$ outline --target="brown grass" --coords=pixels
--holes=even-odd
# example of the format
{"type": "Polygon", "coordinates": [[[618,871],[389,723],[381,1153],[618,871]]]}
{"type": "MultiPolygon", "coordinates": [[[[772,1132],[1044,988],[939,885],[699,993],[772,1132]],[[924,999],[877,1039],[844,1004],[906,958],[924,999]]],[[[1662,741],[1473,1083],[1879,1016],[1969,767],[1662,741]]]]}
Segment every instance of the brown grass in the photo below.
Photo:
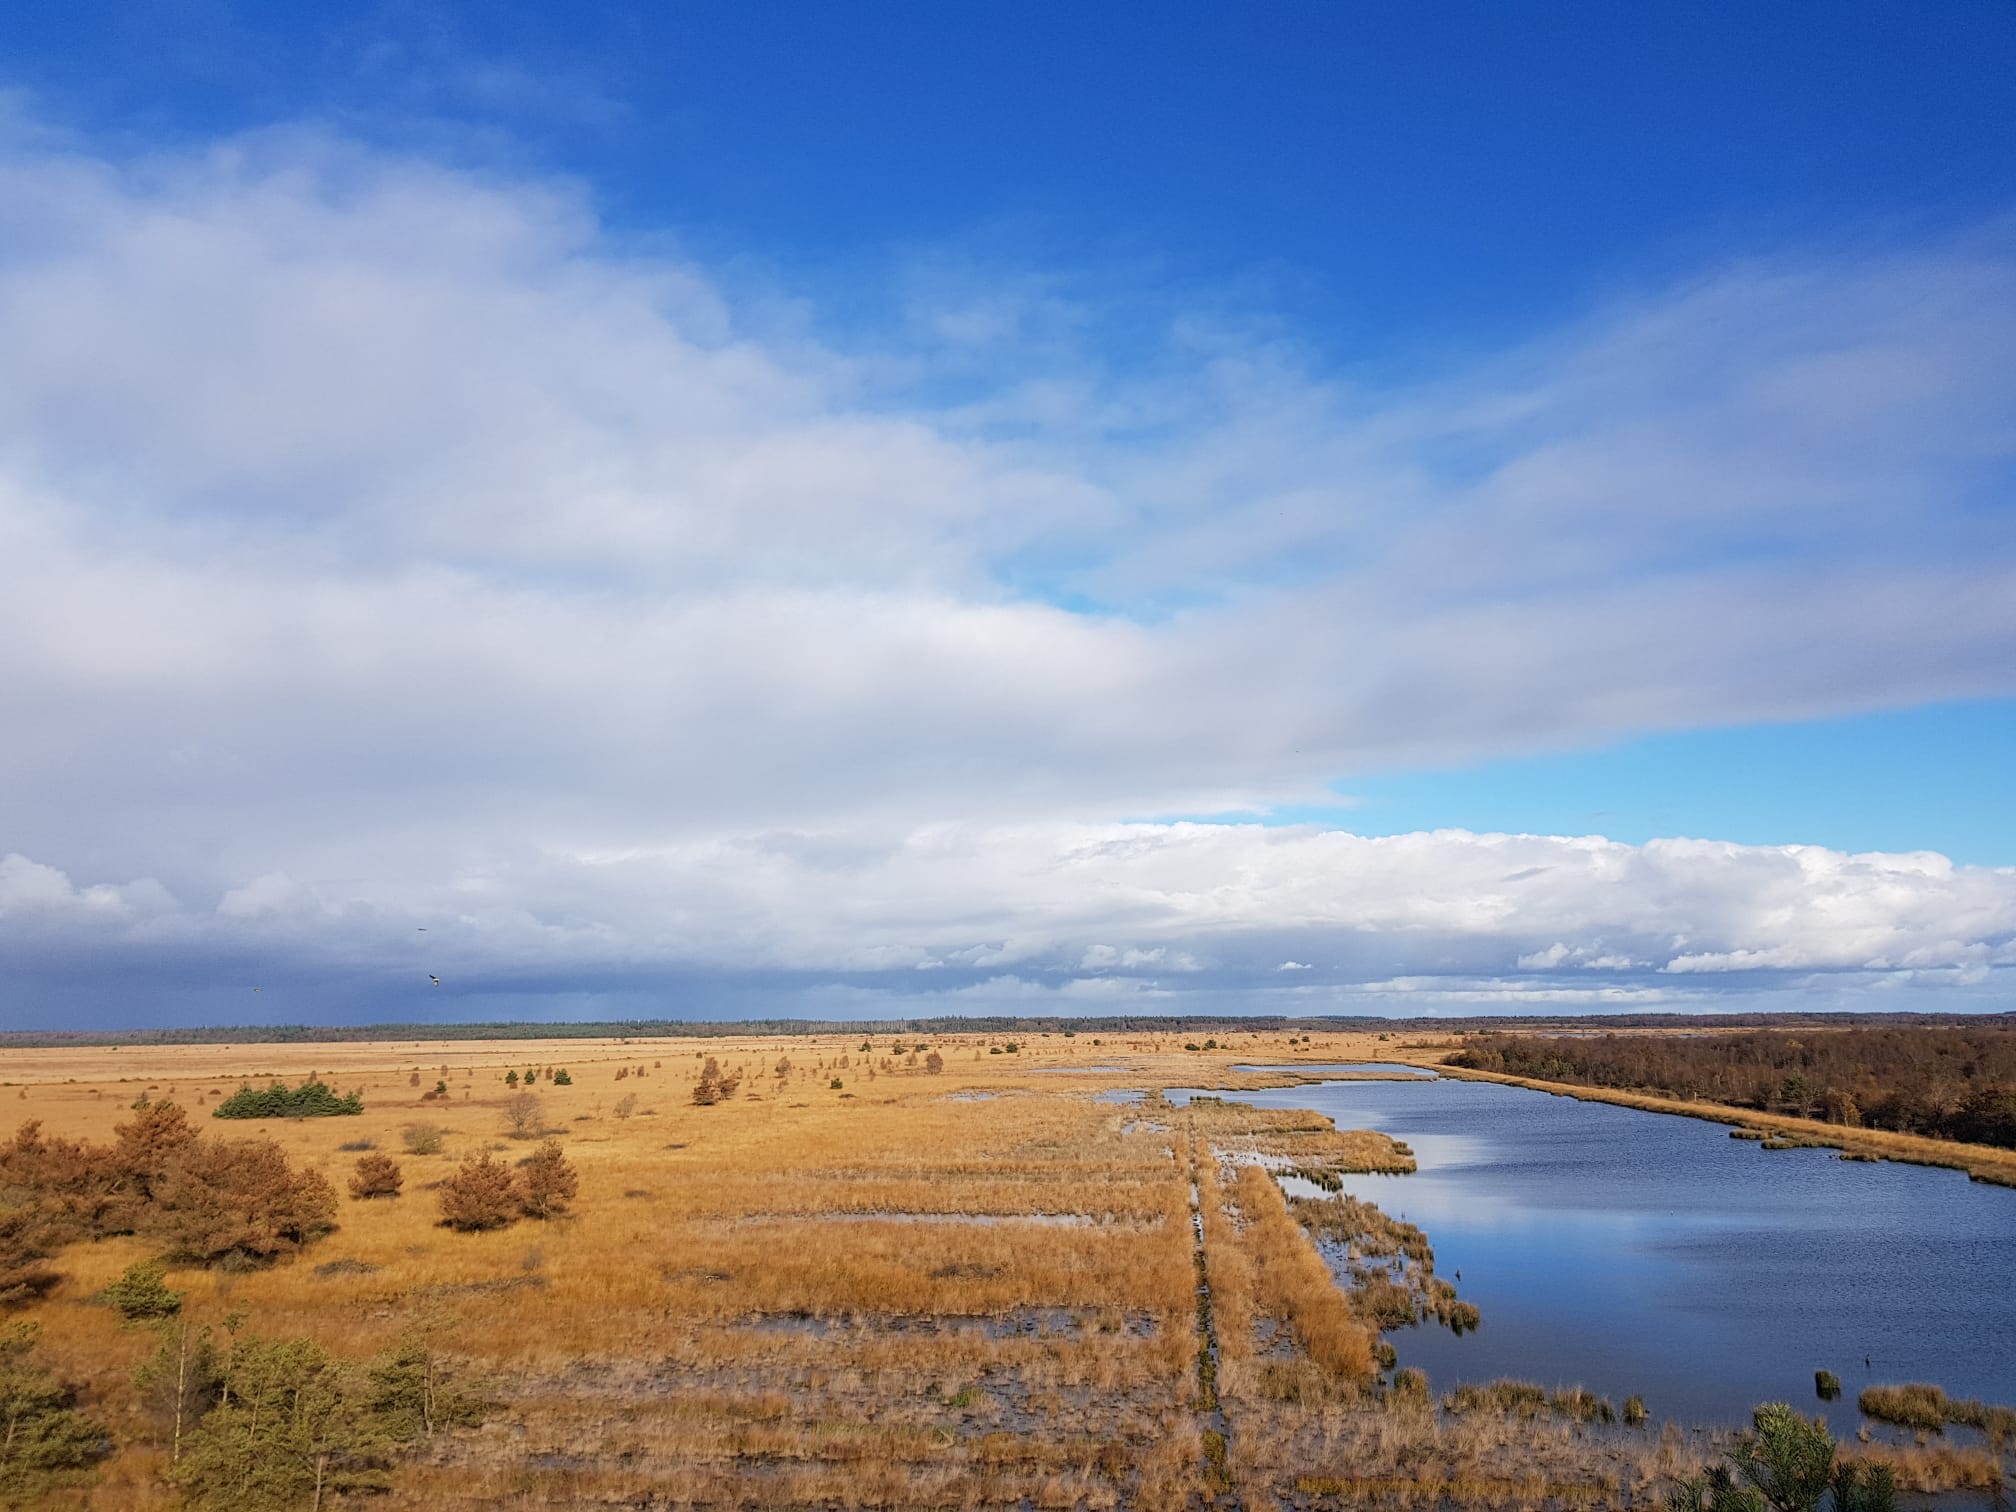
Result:
{"type": "MultiPolygon", "coordinates": [[[[499,1404],[489,1421],[401,1462],[377,1508],[775,1507],[1172,1509],[1204,1505],[1221,1483],[1251,1512],[1292,1503],[1303,1479],[1321,1506],[1358,1493],[1395,1505],[1522,1506],[1652,1494],[1662,1475],[1690,1470],[1704,1454],[1645,1430],[1600,1443],[1578,1424],[1479,1411],[1450,1422],[1421,1394],[1387,1393],[1374,1372],[1375,1333],[1292,1215],[1268,1169],[1410,1169],[1404,1149],[1305,1112],[1095,1102],[1098,1089],[1283,1084],[1229,1069],[1240,1060],[1323,1062],[1394,1055],[1371,1036],[1322,1035],[1290,1049],[1276,1036],[1233,1034],[1213,1056],[1183,1052],[1179,1038],[1028,1036],[1010,1057],[976,1037],[932,1037],[943,1074],[886,1060],[887,1036],[864,1056],[859,1035],[704,1041],[428,1043],[9,1051],[0,1062],[0,1111],[43,1120],[51,1134],[105,1140],[140,1091],[182,1102],[206,1129],[276,1138],[293,1161],[347,1182],[360,1140],[397,1155],[403,1195],[341,1204],[338,1229],[291,1263],[252,1272],[169,1271],[196,1326],[240,1310],[263,1336],[306,1335],[350,1359],[375,1354],[424,1319],[499,1404]],[[436,1184],[485,1151],[513,1166],[529,1147],[503,1137],[504,1071],[538,1066],[537,1096],[580,1181],[566,1215],[468,1235],[440,1227],[436,1184]],[[362,1117],[227,1126],[209,1121],[210,1092],[270,1074],[298,1081],[312,1071],[365,1095],[362,1117]],[[1218,1341],[1218,1419],[1199,1410],[1198,1237],[1218,1341]],[[690,1092],[708,1056],[743,1078],[735,1096],[701,1107],[690,1092]],[[419,1122],[442,1130],[439,1153],[409,1153],[401,1130],[419,1122]],[[1072,1066],[1120,1065],[1118,1074],[1052,1074],[1072,1066]]],[[[154,1341],[90,1298],[150,1249],[122,1238],[66,1248],[50,1262],[65,1280],[18,1314],[42,1323],[45,1352],[119,1444],[94,1488],[50,1505],[164,1512],[175,1503],[130,1374],[154,1341]]]]}

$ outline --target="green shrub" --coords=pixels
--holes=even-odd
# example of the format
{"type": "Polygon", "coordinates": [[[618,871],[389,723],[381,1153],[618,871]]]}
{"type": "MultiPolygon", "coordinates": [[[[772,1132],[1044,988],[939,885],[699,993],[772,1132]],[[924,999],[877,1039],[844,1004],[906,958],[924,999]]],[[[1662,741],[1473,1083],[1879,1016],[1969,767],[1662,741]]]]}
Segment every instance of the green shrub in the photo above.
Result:
{"type": "Polygon", "coordinates": [[[213,1110],[212,1116],[219,1119],[297,1118],[357,1115],[364,1111],[360,1090],[341,1096],[319,1079],[312,1077],[294,1089],[277,1080],[265,1089],[255,1089],[248,1082],[241,1085],[241,1089],[213,1110]]]}
{"type": "Polygon", "coordinates": [[[402,1130],[402,1141],[404,1149],[410,1154],[423,1155],[439,1153],[443,1147],[444,1130],[432,1124],[416,1122],[405,1125],[402,1130]]]}
{"type": "Polygon", "coordinates": [[[99,1292],[98,1301],[116,1309],[127,1322],[145,1322],[172,1316],[180,1311],[183,1295],[165,1285],[165,1265],[157,1260],[143,1260],[130,1265],[118,1279],[99,1292]]]}

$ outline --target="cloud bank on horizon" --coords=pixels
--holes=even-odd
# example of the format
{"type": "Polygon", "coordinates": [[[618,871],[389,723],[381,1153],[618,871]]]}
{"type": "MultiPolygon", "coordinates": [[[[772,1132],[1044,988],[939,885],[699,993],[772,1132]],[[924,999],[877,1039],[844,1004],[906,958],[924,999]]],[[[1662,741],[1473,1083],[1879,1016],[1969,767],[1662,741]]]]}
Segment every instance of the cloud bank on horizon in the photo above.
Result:
{"type": "Polygon", "coordinates": [[[10,1024],[418,1016],[431,970],[472,1013],[1372,1012],[2005,1006],[2016,957],[2016,869],[1824,848],[1441,832],[1379,838],[1259,820],[1365,772],[1590,745],[1632,734],[2016,695],[2016,551],[2006,501],[2016,443],[2016,221],[1992,219],[1903,245],[1726,260],[1591,304],[1555,329],[1397,378],[1341,369],[1233,306],[1129,298],[1124,312],[1046,270],[936,265],[878,320],[835,336],[814,291],[616,231],[564,177],[476,170],[303,126],[136,154],[15,118],[0,144],[0,866],[0,1006],[10,1024]]]}

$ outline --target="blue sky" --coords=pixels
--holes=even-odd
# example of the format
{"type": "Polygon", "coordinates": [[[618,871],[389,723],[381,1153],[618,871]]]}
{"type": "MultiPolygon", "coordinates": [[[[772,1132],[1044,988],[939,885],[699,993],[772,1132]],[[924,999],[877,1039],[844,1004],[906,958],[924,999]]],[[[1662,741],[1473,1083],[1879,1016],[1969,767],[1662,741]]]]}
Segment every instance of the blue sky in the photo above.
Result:
{"type": "Polygon", "coordinates": [[[1626,8],[1607,4],[1368,6],[245,6],[187,1],[29,11],[0,50],[0,619],[12,729],[0,755],[0,1016],[10,1024],[520,1014],[1206,1009],[1321,1012],[2009,1005],[2016,962],[2016,383],[2016,143],[2006,127],[2016,14],[2001,4],[1626,8]]]}

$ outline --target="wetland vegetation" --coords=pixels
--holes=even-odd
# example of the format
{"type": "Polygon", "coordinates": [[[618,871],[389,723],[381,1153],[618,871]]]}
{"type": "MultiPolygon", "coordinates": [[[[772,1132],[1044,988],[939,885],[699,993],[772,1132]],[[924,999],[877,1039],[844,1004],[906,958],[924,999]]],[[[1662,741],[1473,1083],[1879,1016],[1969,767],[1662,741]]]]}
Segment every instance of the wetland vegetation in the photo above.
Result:
{"type": "MultiPolygon", "coordinates": [[[[1649,1506],[1716,1463],[1738,1424],[1689,1433],[1658,1395],[1556,1377],[1455,1379],[1410,1363],[1408,1339],[1478,1323],[1468,1283],[1439,1263],[1437,1223],[1362,1186],[1428,1180],[1419,1138],[1328,1116],[1293,1070],[1447,1052],[1456,1044],[1218,1026],[1205,1052],[1179,1032],[1060,1033],[968,1034],[718,1036],[702,1044],[450,1039],[348,1044],[8,1050],[0,1076],[21,1122],[0,1152],[0,1281],[12,1321],[0,1382],[35,1451],[0,1454],[0,1501],[55,1507],[509,1507],[1239,1508],[1649,1506]],[[360,1093],[356,1115],[268,1120],[253,1141],[202,1134],[186,1115],[241,1084],[294,1086],[328,1076],[360,1093]],[[200,1223],[189,1214],[196,1186],[218,1199],[200,1223]]],[[[1890,1465],[1900,1487],[1987,1486],[2000,1472],[1971,1398],[1938,1398],[1939,1426],[1845,1445],[1846,1461],[1890,1465]]],[[[1452,1086],[1418,1078],[1337,1084],[1373,1098],[1452,1086]]],[[[1516,1325],[1485,1303],[1477,1339],[1516,1325]]]]}

